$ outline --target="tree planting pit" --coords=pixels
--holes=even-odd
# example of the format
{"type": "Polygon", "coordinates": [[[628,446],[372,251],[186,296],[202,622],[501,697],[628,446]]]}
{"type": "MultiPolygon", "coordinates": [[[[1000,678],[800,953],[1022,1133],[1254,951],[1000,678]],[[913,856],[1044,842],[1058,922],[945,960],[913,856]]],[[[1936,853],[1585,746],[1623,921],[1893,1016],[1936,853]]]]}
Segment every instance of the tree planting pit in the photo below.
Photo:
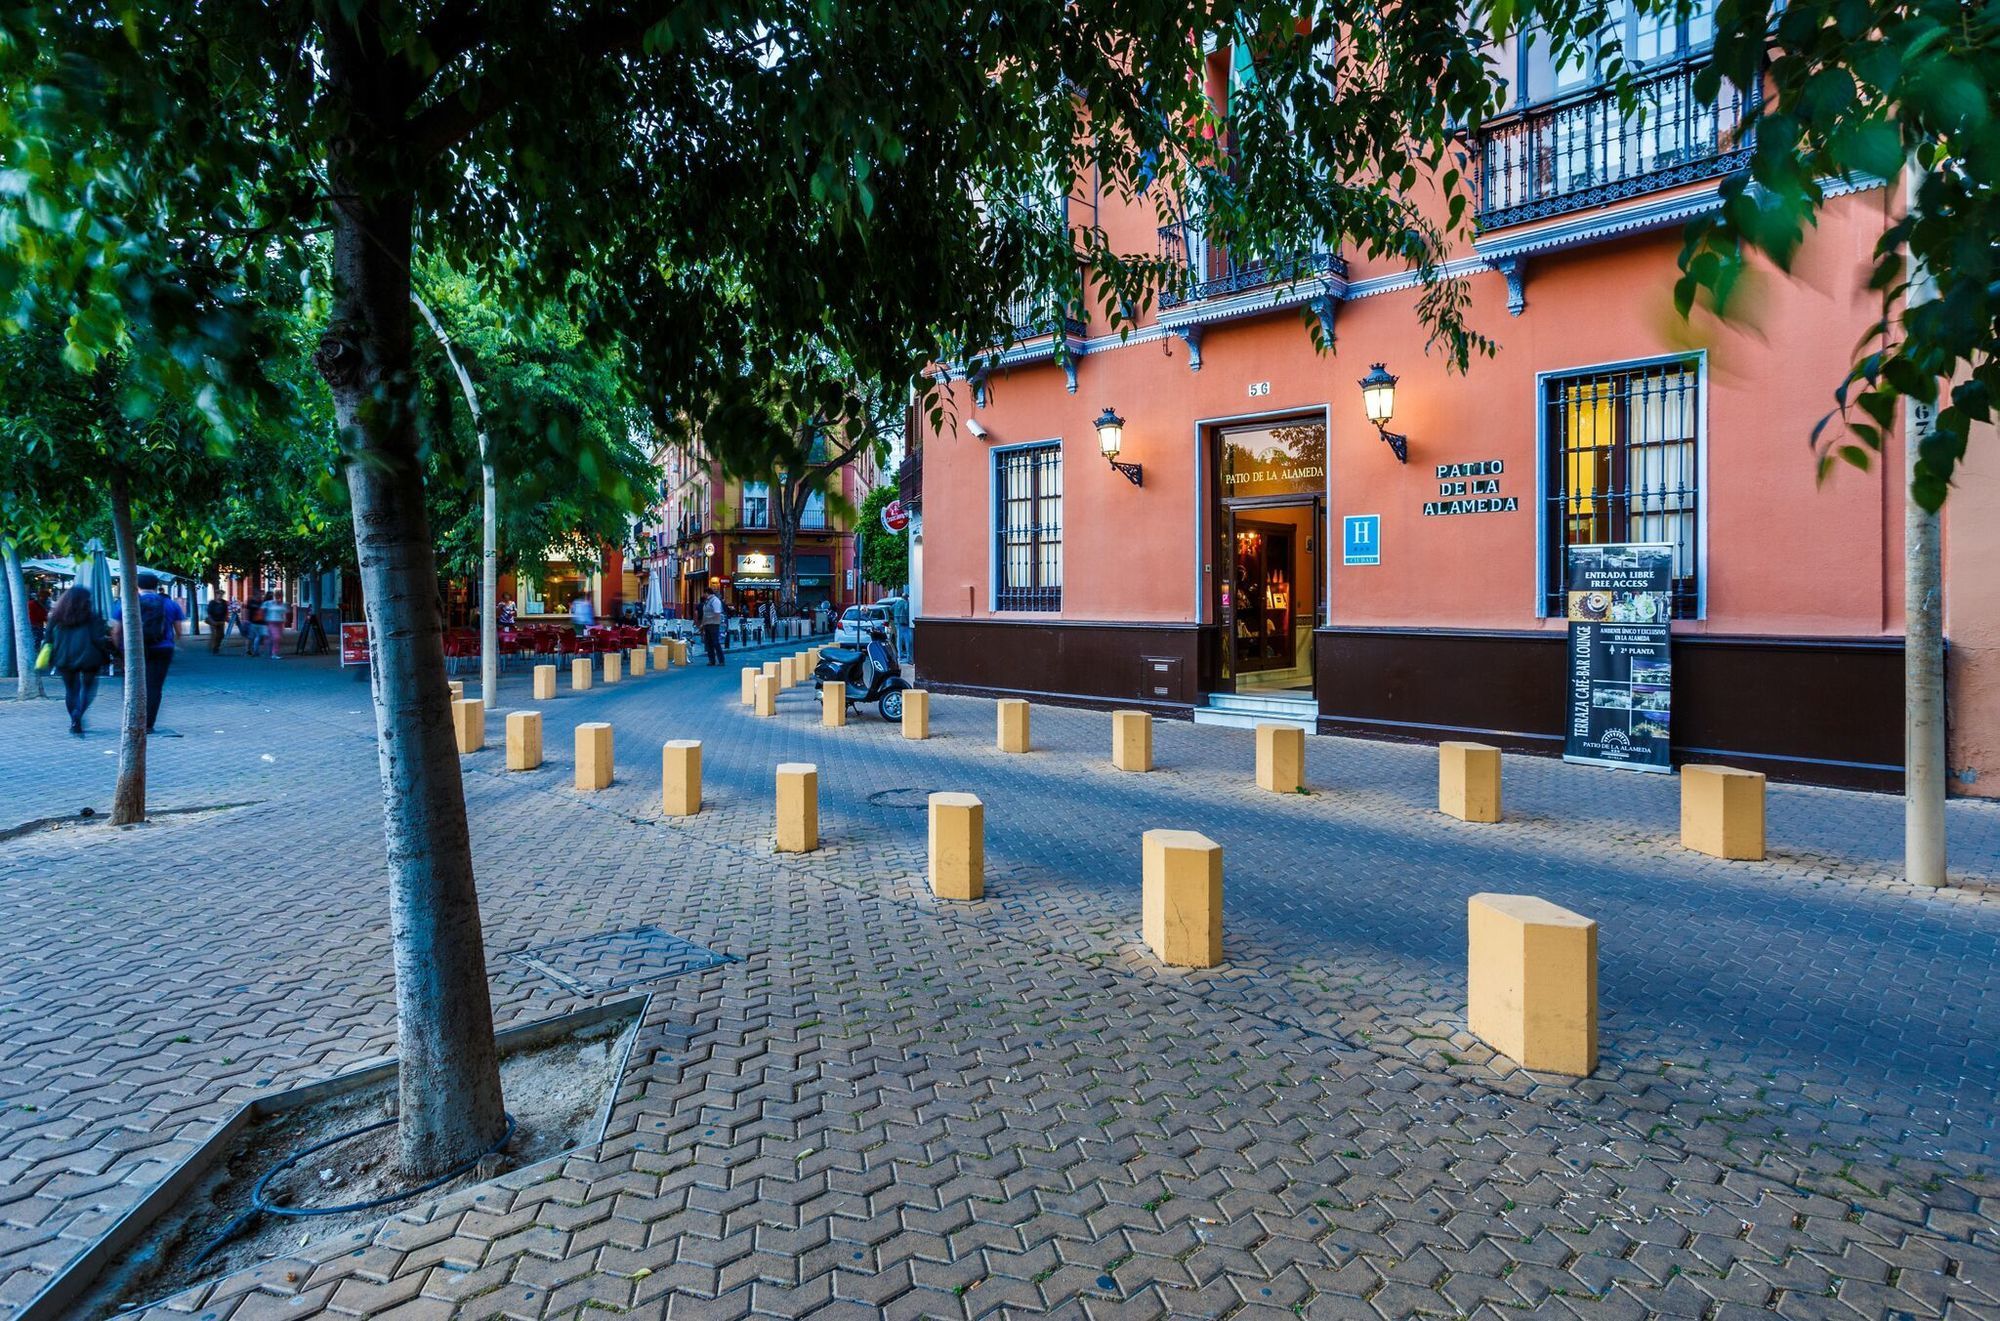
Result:
{"type": "Polygon", "coordinates": [[[329,1240],[344,1239],[358,1248],[386,1221],[515,1171],[601,1141],[649,997],[640,995],[497,1033],[503,1095],[516,1129],[504,1150],[450,1181],[375,1207],[306,1218],[257,1213],[223,1237],[251,1206],[255,1183],[304,1148],[340,1137],[269,1180],[266,1201],[292,1207],[334,1207],[396,1196],[412,1184],[395,1167],[395,1127],[368,1128],[394,1117],[398,1067],[393,1060],[245,1103],[177,1169],[50,1282],[17,1316],[17,1321],[109,1316],[241,1270],[301,1257],[300,1283],[329,1240]]]}

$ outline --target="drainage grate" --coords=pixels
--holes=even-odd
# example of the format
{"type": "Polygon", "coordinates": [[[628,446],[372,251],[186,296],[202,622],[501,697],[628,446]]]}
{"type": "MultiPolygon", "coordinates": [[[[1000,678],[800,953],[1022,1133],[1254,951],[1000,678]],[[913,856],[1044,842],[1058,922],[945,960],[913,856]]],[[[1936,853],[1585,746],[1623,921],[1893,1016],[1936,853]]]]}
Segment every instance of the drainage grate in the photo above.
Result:
{"type": "Polygon", "coordinates": [[[578,994],[599,994],[657,982],[731,962],[731,957],[649,925],[623,930],[611,931],[515,952],[512,956],[578,994]]]}

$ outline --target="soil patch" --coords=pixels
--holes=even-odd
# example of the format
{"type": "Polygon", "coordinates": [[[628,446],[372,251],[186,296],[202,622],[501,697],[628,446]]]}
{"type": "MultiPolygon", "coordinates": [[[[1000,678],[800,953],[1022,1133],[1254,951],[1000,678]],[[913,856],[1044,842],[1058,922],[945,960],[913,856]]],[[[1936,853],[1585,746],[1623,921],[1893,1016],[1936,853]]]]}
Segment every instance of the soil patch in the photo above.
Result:
{"type": "Polygon", "coordinates": [[[506,1106],[517,1127],[505,1150],[447,1183],[412,1193],[395,1165],[395,1127],[368,1128],[395,1117],[395,1078],[250,1121],[236,1136],[229,1150],[98,1279],[75,1314],[99,1318],[160,1299],[200,1282],[297,1253],[313,1243],[377,1226],[394,1216],[601,1138],[601,1125],[639,1019],[636,1015],[592,1023],[560,1039],[502,1054],[501,1077],[506,1106]],[[293,1208],[334,1207],[394,1198],[386,1205],[305,1218],[258,1213],[236,1224],[251,1208],[255,1182],[296,1152],[338,1138],[274,1177],[264,1191],[266,1202],[293,1208]]]}

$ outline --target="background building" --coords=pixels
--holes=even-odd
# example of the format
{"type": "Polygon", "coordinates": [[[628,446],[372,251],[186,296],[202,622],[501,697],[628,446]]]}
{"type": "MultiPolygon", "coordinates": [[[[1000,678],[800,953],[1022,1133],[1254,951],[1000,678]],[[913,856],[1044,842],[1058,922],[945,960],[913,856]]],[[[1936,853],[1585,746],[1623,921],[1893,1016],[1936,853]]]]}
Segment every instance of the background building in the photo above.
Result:
{"type": "MultiPolygon", "coordinates": [[[[1452,265],[1469,279],[1473,321],[1501,346],[1460,375],[1427,353],[1413,270],[1302,244],[1281,258],[1233,252],[1189,210],[1162,227],[1150,196],[1135,204],[1080,183],[1068,199],[1072,224],[1097,224],[1120,251],[1158,250],[1186,267],[1191,284],[1121,339],[1099,313],[1018,341],[983,380],[952,380],[942,435],[913,420],[923,514],[918,648],[927,685],[1231,721],[1283,718],[1320,730],[1423,740],[1472,736],[1524,750],[1560,751],[1565,721],[1564,546],[1650,540],[1674,547],[1672,745],[1676,758],[1719,758],[1788,778],[1894,787],[1902,771],[1902,454],[1899,434],[1871,473],[1841,466],[1820,484],[1808,443],[1880,302],[1864,285],[1888,196],[1879,182],[1842,182],[1789,276],[1758,272],[1741,322],[1681,321],[1670,304],[1684,222],[1716,205],[1721,180],[1745,165],[1740,102],[1696,103],[1691,57],[1709,38],[1700,12],[1649,38],[1644,120],[1623,116],[1608,92],[1521,56],[1518,104],[1470,143],[1477,170],[1478,238],[1452,265]],[[1379,362],[1397,379],[1392,420],[1372,423],[1358,382],[1379,362]],[[1098,418],[1122,417],[1118,465],[1101,453],[1098,418]],[[1315,322],[1333,350],[1314,350],[1315,322]]],[[[1991,586],[2000,498],[1990,434],[1961,477],[1945,516],[1954,781],[1961,791],[2000,794],[2000,591],[1991,586]]],[[[1227,96],[1231,54],[1211,58],[1211,95],[1227,96]]]]}

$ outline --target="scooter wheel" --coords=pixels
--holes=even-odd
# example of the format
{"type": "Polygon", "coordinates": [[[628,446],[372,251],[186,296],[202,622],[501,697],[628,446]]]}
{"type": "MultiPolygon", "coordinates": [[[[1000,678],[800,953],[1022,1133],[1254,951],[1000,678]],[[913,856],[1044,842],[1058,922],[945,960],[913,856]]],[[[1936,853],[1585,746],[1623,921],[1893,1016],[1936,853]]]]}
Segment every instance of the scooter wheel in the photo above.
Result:
{"type": "Polygon", "coordinates": [[[878,703],[880,714],[885,721],[900,721],[903,709],[902,690],[896,689],[885,694],[878,703]]]}

